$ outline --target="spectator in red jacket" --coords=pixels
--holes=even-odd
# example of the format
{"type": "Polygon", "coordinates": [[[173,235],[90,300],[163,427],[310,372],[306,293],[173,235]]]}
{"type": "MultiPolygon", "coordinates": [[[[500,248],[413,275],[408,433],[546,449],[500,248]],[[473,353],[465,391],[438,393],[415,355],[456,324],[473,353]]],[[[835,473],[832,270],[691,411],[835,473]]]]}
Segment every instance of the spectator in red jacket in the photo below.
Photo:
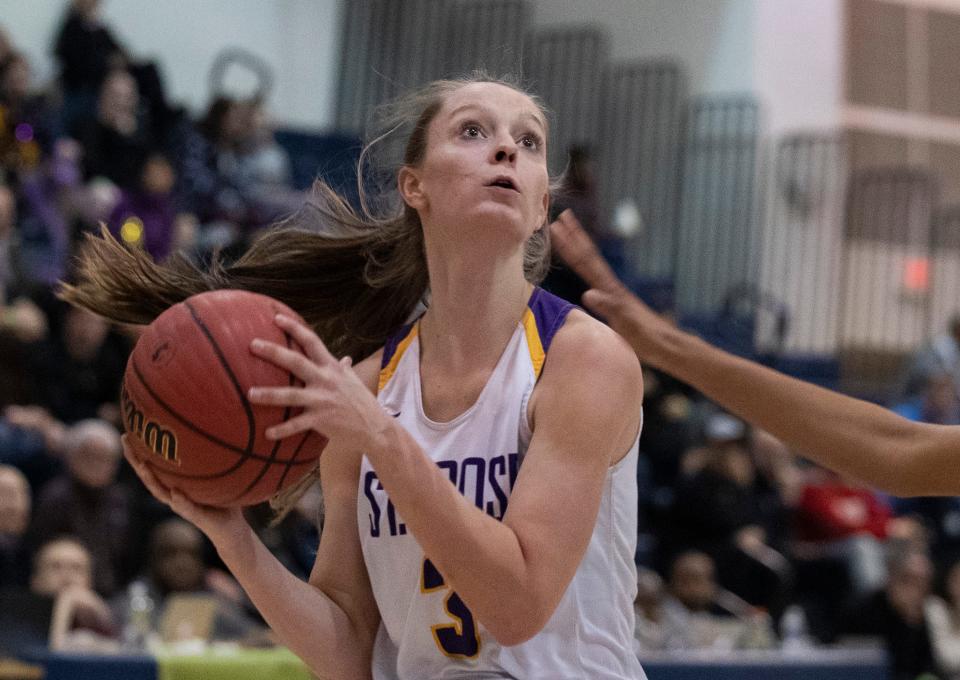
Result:
{"type": "Polygon", "coordinates": [[[840,559],[846,564],[851,586],[856,593],[868,592],[881,586],[885,579],[883,543],[888,537],[893,517],[890,507],[875,494],[866,488],[847,481],[831,471],[815,467],[802,491],[796,508],[795,531],[797,542],[794,551],[797,556],[809,558],[832,557],[840,559]]]}

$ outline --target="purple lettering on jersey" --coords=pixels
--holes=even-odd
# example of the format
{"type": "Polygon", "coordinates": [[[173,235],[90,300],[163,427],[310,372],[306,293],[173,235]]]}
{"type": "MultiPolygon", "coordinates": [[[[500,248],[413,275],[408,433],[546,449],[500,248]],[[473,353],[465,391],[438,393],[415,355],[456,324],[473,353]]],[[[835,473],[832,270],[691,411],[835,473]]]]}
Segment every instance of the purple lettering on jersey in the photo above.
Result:
{"type": "Polygon", "coordinates": [[[507,464],[505,456],[496,456],[489,461],[488,466],[488,483],[499,505],[499,508],[492,500],[486,503],[485,512],[489,515],[499,520],[502,520],[507,506],[507,496],[500,484],[498,477],[503,477],[507,471],[507,464]]]}
{"type": "Polygon", "coordinates": [[[398,522],[395,507],[392,502],[388,500],[387,507],[387,513],[391,536],[404,535],[407,533],[405,524],[401,522],[398,522]]]}
{"type": "Polygon", "coordinates": [[[456,461],[444,460],[437,463],[438,467],[443,470],[446,470],[450,481],[455,487],[458,482],[458,466],[456,461]]]}
{"type": "Polygon", "coordinates": [[[460,479],[458,487],[461,494],[469,499],[470,497],[466,485],[467,479],[471,468],[475,468],[474,474],[474,491],[472,500],[478,508],[483,509],[484,505],[484,490],[485,480],[486,460],[479,457],[470,457],[461,462],[460,469],[460,479]]]}
{"type": "MultiPolygon", "coordinates": [[[[476,506],[497,520],[502,520],[507,508],[510,493],[514,486],[519,469],[520,457],[517,452],[493,457],[489,461],[480,457],[470,457],[461,461],[451,460],[437,461],[437,467],[446,472],[451,483],[458,488],[461,494],[470,499],[476,506]]],[[[363,492],[370,505],[369,520],[371,537],[380,538],[382,517],[386,514],[388,536],[407,535],[407,527],[398,517],[397,511],[380,483],[375,471],[371,470],[364,477],[363,492]]]]}
{"type": "Polygon", "coordinates": [[[364,486],[364,494],[370,503],[371,509],[373,514],[368,514],[370,525],[370,535],[373,537],[379,537],[380,533],[380,519],[381,511],[379,506],[373,493],[373,485],[375,482],[378,489],[382,489],[375,472],[370,471],[365,475],[364,486]]]}

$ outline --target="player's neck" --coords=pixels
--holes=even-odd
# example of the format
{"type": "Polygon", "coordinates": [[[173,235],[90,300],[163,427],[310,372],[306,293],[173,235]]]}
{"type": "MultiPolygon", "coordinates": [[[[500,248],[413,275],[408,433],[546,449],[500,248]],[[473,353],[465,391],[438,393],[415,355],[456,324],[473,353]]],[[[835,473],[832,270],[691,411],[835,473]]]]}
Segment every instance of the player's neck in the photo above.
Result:
{"type": "Polygon", "coordinates": [[[437,277],[431,269],[431,287],[429,308],[421,321],[420,333],[423,356],[431,365],[457,371],[468,365],[484,365],[496,362],[513,333],[532,292],[532,285],[517,273],[516,267],[502,268],[495,267],[485,270],[462,271],[457,275],[448,268],[437,277]]]}

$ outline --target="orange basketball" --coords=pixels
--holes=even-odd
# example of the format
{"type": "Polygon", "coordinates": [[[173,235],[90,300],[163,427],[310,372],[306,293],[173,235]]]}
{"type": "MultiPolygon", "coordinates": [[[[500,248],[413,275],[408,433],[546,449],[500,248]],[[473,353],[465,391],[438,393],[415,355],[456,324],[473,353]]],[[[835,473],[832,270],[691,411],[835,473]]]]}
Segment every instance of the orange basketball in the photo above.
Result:
{"type": "Polygon", "coordinates": [[[123,382],[121,404],[124,423],[132,449],[167,487],[178,489],[195,502],[216,506],[243,506],[259,503],[299,480],[314,467],[327,441],[312,430],[274,442],[264,436],[265,429],[298,415],[300,409],[255,405],[246,396],[252,386],[286,386],[302,384],[290,373],[250,353],[250,342],[257,337],[303,351],[274,321],[277,312],[301,319],[291,308],[267,296],[239,290],[219,290],[199,294],[169,308],[145,329],[129,358],[123,382]]]}

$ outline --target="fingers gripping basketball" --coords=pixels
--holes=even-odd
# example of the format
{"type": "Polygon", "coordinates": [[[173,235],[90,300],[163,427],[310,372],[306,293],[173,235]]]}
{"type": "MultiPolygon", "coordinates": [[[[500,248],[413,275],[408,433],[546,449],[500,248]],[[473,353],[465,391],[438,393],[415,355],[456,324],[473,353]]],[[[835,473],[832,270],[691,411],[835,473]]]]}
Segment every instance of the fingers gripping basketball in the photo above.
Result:
{"type": "Polygon", "coordinates": [[[265,430],[300,414],[296,408],[252,404],[246,396],[251,386],[295,386],[301,384],[295,376],[250,353],[249,346],[253,338],[264,338],[302,353],[302,348],[273,321],[278,312],[298,318],[287,306],[268,297],[244,291],[227,290],[202,293],[168,309],[147,328],[128,359],[121,397],[125,428],[137,457],[148,465],[162,484],[179,490],[195,502],[218,506],[257,504],[302,478],[315,464],[327,441],[312,431],[280,441],[266,439],[265,430]]]}

